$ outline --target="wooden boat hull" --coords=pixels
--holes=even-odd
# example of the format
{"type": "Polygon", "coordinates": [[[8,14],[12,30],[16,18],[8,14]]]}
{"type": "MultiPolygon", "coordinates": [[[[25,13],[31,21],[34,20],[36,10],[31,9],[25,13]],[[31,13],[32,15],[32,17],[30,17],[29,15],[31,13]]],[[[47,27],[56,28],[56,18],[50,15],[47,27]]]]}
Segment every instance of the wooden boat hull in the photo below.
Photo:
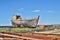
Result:
{"type": "Polygon", "coordinates": [[[23,20],[19,21],[17,20],[13,20],[11,21],[13,26],[15,27],[16,25],[20,25],[20,28],[23,24],[24,27],[36,27],[39,19],[39,17],[34,19],[28,20],[23,20]]]}

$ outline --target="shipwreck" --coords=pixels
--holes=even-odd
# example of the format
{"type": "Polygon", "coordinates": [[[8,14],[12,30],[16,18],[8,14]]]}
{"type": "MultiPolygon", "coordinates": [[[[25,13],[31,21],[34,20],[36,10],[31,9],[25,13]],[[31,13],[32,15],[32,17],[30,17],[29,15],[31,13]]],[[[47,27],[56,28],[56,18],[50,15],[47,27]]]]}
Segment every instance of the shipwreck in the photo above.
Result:
{"type": "Polygon", "coordinates": [[[13,17],[11,21],[12,23],[13,28],[14,27],[37,27],[37,26],[39,19],[40,16],[39,16],[36,18],[28,20],[23,20],[20,15],[16,15],[14,16],[13,17]]]}

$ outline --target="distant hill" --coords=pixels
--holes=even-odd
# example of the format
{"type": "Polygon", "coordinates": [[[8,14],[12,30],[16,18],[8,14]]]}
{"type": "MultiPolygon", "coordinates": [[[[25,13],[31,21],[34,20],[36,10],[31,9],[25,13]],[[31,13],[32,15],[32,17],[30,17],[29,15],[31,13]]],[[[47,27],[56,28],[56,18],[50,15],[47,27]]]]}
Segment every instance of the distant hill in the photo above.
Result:
{"type": "MultiPolygon", "coordinates": [[[[45,25],[45,27],[51,27],[55,26],[60,27],[60,24],[55,24],[53,25],[45,25]]],[[[7,28],[5,27],[9,28],[12,28],[12,26],[0,26],[0,28],[7,28]]]]}
{"type": "Polygon", "coordinates": [[[13,26],[0,26],[0,28],[7,28],[5,27],[10,28],[13,26]]]}

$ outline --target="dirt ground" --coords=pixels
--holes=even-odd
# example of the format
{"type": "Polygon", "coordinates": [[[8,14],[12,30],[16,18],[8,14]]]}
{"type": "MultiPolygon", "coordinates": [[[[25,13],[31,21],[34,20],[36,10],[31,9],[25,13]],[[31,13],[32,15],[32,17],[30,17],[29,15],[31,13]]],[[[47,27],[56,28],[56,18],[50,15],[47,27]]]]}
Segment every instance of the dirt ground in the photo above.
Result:
{"type": "MultiPolygon", "coordinates": [[[[60,34],[18,33],[16,34],[16,33],[2,33],[2,34],[8,34],[8,35],[4,35],[5,37],[0,38],[0,40],[60,40],[60,34]],[[14,38],[14,36],[18,36],[18,37],[14,38]],[[8,35],[12,35],[12,36],[8,36],[8,35]],[[25,39],[24,37],[26,37],[25,39]],[[13,36],[13,37],[12,36],[13,36]],[[10,38],[9,37],[10,37],[10,38]],[[21,37],[21,38],[20,38],[21,37]],[[34,38],[34,39],[33,39],[34,38]]],[[[0,35],[2,35],[0,34],[0,35]]]]}

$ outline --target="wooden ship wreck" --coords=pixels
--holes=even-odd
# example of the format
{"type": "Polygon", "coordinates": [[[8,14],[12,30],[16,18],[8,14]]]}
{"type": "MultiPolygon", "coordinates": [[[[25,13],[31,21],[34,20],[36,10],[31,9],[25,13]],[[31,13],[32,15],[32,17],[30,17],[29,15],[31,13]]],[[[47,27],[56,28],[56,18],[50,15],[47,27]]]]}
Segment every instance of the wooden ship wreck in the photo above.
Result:
{"type": "Polygon", "coordinates": [[[23,20],[20,15],[16,15],[12,18],[11,23],[12,21],[12,26],[15,27],[37,27],[37,26],[39,19],[40,16],[39,16],[36,18],[28,20],[23,20]]]}

